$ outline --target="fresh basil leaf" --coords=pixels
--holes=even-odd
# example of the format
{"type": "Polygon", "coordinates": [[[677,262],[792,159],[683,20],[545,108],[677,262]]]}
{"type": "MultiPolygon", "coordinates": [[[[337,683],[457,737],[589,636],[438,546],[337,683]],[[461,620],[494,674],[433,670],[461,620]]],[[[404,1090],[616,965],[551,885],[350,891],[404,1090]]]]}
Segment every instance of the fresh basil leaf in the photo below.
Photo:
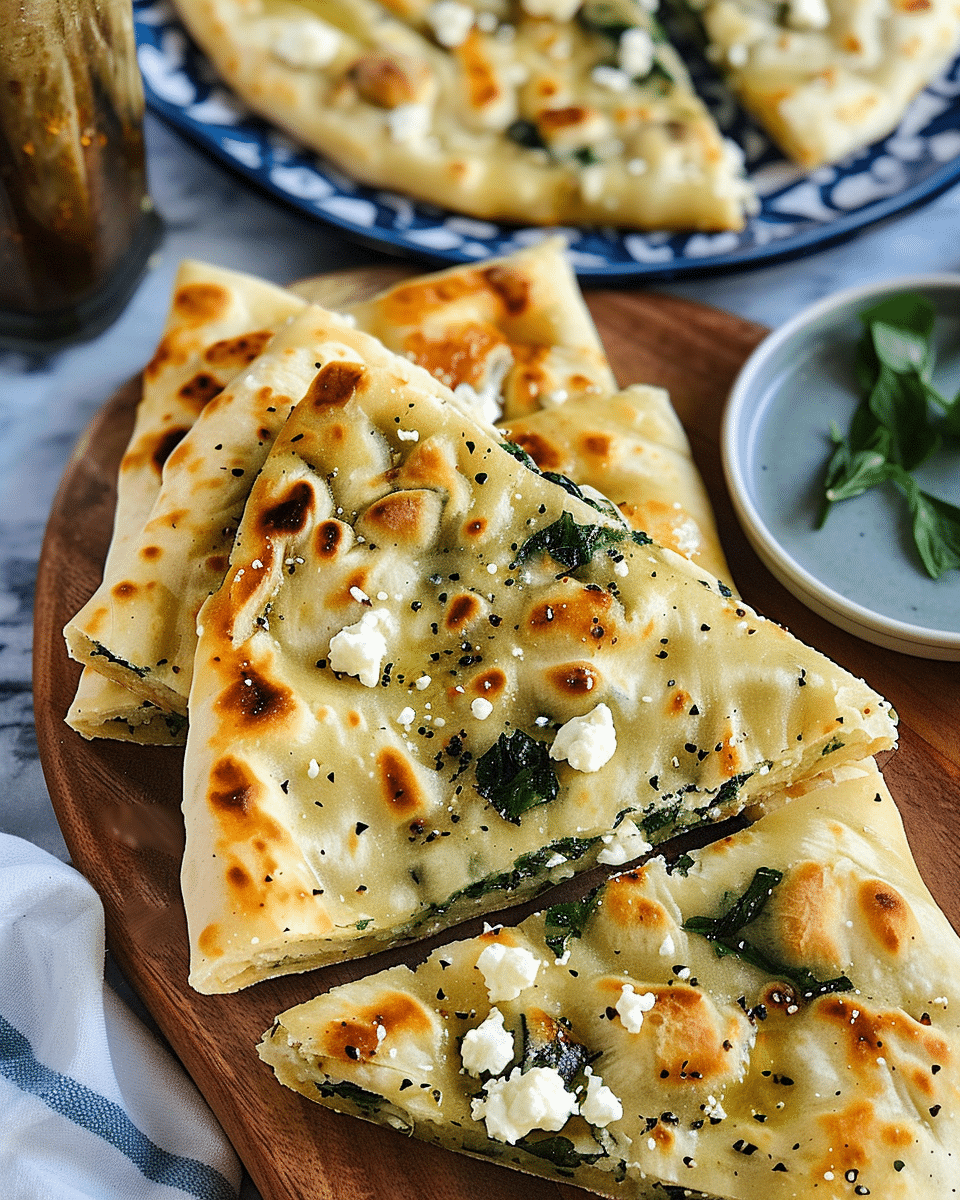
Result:
{"type": "Polygon", "coordinates": [[[903,472],[896,481],[906,495],[913,521],[912,530],[915,544],[926,571],[933,579],[937,579],[947,570],[960,569],[960,508],[923,491],[912,477],[903,472]]]}
{"type": "Polygon", "coordinates": [[[912,292],[904,292],[888,297],[860,313],[860,319],[867,328],[876,323],[883,323],[915,334],[926,339],[930,338],[936,318],[936,310],[932,303],[920,293],[912,292]]]}
{"type": "Polygon", "coordinates": [[[895,372],[901,374],[915,372],[923,374],[927,368],[931,355],[931,347],[927,334],[919,334],[908,328],[900,327],[879,320],[871,323],[870,332],[874,348],[879,362],[895,372]]]}
{"type": "Polygon", "coordinates": [[[891,440],[888,457],[908,470],[912,470],[927,458],[940,445],[940,436],[931,423],[925,388],[916,374],[898,375],[883,363],[875,386],[869,397],[869,407],[879,423],[890,432],[891,440]]]}
{"type": "Polygon", "coordinates": [[[510,734],[502,733],[496,742],[476,761],[476,785],[480,795],[491,803],[498,813],[511,823],[519,825],[521,814],[533,807],[554,800],[559,790],[557,775],[551,763],[547,744],[531,737],[518,728],[510,734]]]}
{"type": "Polygon", "coordinates": [[[571,937],[581,937],[587,921],[598,906],[600,891],[599,885],[579,901],[562,903],[551,906],[544,912],[546,944],[558,958],[562,956],[571,937]]]}
{"type": "Polygon", "coordinates": [[[826,499],[831,503],[852,498],[892,478],[896,468],[882,455],[872,451],[862,451],[851,456],[841,476],[825,490],[826,499]]]}

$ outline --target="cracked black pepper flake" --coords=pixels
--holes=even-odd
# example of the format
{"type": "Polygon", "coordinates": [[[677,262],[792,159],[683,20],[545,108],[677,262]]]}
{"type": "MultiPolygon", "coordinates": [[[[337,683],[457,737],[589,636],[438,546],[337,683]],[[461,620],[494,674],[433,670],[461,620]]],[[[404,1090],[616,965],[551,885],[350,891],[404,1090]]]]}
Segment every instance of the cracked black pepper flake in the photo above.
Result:
{"type": "Polygon", "coordinates": [[[474,477],[479,486],[485,484],[488,478],[488,474],[485,472],[479,472],[474,477]]]}
{"type": "Polygon", "coordinates": [[[928,1110],[931,1116],[934,1117],[938,1116],[941,1110],[941,1105],[937,1104],[932,1107],[928,1110]]]}
{"type": "Polygon", "coordinates": [[[361,821],[357,821],[355,827],[355,831],[358,836],[367,829],[369,828],[368,824],[361,821]]]}
{"type": "Polygon", "coordinates": [[[399,1091],[403,1091],[413,1086],[413,1081],[405,1077],[400,1084],[399,1091]]]}
{"type": "Polygon", "coordinates": [[[758,1147],[752,1143],[748,1142],[743,1139],[738,1139],[732,1146],[733,1150],[746,1156],[750,1156],[756,1152],[758,1147]]]}
{"type": "Polygon", "coordinates": [[[354,1061],[360,1061],[360,1052],[358,1048],[351,1045],[346,1045],[344,1048],[347,1057],[354,1061]]]}

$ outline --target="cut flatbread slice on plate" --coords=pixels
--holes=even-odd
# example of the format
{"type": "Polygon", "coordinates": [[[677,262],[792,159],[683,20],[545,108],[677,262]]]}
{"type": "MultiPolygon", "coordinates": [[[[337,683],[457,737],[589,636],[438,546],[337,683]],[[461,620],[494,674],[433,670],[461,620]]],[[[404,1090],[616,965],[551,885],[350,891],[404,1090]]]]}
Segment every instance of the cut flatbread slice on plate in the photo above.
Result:
{"type": "Polygon", "coordinates": [[[326,156],[353,179],[477,217],[539,225],[580,224],[658,229],[740,229],[754,199],[738,148],[724,140],[705,105],[693,90],[682,59],[666,42],[647,5],[637,0],[586,0],[585,4],[534,0],[481,3],[421,0],[400,4],[368,0],[267,3],[256,0],[177,0],[176,10],[223,80],[258,113],[326,156]]]}
{"type": "Polygon", "coordinates": [[[506,438],[528,453],[542,472],[558,472],[603,495],[615,505],[632,528],[645,531],[656,542],[679,553],[729,585],[730,575],[705,487],[692,458],[689,441],[664,389],[636,384],[613,396],[576,398],[521,418],[500,423],[506,438]]]}
{"type": "Polygon", "coordinates": [[[608,395],[617,387],[601,342],[567,257],[563,238],[553,237],[504,259],[456,268],[409,280],[349,309],[361,328],[377,337],[384,345],[424,367],[467,400],[477,399],[487,420],[521,416],[572,397],[608,395]]]}
{"type": "Polygon", "coordinates": [[[709,40],[708,53],[725,68],[735,94],[787,154],[805,169],[832,162],[885,136],[897,126],[913,98],[946,68],[960,49],[960,12],[954,0],[891,0],[891,4],[859,3],[848,0],[694,0],[691,7],[698,12],[709,40]]]}
{"type": "MultiPolygon", "coordinates": [[[[113,534],[103,573],[109,579],[131,551],[160,491],[163,468],[169,455],[190,429],[208,402],[267,346],[275,331],[306,304],[288,291],[248,275],[187,260],[178,268],[163,334],[154,356],[143,371],[142,390],[131,438],[119,468],[113,534]]],[[[84,736],[163,744],[182,742],[185,732],[183,717],[160,708],[96,669],[98,656],[83,671],[75,700],[66,718],[69,725],[84,736]]]]}
{"type": "Polygon", "coordinates": [[[360,954],[530,893],[598,858],[624,863],[645,845],[691,823],[716,821],[828,767],[893,744],[890,707],[868,687],[736,600],[723,584],[532,470],[448,400],[430,390],[397,359],[393,366],[331,361],[321,369],[276,442],[250,494],[223,585],[201,610],[184,780],[187,843],[182,878],[192,949],[191,983],[200,991],[231,990],[270,976],[360,954]]]}
{"type": "Polygon", "coordinates": [[[558,905],[521,923],[438,948],[414,970],[402,965],[333,990],[280,1015],[258,1049],[282,1082],[313,1101],[449,1147],[619,1198],[721,1197],[725,1200],[910,1199],[954,1194],[960,1146],[960,941],[926,890],[912,860],[896,809],[873,763],[842,768],[777,812],[668,869],[660,857],[609,881],[584,902],[558,905]]]}

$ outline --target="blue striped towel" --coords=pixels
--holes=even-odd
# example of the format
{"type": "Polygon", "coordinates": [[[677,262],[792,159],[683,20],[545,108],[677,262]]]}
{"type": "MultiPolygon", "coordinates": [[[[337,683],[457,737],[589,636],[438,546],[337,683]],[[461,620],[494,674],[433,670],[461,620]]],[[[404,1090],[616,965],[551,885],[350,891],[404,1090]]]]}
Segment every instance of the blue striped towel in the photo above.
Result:
{"type": "Polygon", "coordinates": [[[27,841],[0,833],[0,1182],[0,1196],[13,1200],[235,1200],[240,1179],[239,1163],[223,1132],[178,1063],[103,982],[104,925],[102,905],[91,886],[76,871],[27,841]]]}

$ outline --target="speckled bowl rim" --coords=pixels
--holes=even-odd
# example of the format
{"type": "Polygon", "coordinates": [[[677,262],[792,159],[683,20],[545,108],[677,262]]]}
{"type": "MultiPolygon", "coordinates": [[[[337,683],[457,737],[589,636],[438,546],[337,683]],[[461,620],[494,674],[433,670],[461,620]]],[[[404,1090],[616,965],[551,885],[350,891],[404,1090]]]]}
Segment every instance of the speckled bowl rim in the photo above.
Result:
{"type": "Polygon", "coordinates": [[[956,289],[960,300],[960,273],[942,273],[891,278],[839,291],[800,312],[765,338],[746,361],[733,384],[725,409],[721,429],[721,456],[725,478],[738,519],[752,547],[777,580],[808,607],[833,624],[869,642],[915,656],[960,662],[960,632],[934,629],[882,615],[838,593],[799,563],[773,534],[751,496],[747,480],[747,466],[741,459],[742,434],[766,394],[762,389],[764,371],[769,362],[783,351],[786,345],[826,317],[893,293],[913,290],[956,289]]]}

